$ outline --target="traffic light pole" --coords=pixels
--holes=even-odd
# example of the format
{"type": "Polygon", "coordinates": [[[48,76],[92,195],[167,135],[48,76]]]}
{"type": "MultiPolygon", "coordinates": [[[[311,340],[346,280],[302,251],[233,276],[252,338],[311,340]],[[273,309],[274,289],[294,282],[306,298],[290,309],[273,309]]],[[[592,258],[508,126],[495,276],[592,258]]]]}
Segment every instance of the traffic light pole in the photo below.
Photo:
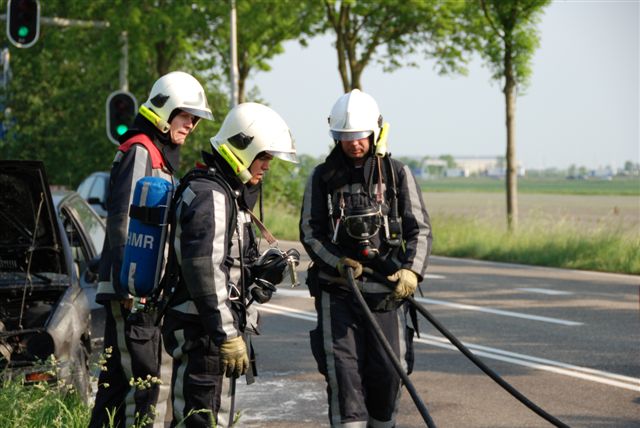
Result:
{"type": "Polygon", "coordinates": [[[121,35],[122,47],[122,53],[120,61],[119,80],[120,86],[120,90],[125,92],[129,92],[128,81],[128,38],[127,31],[122,31],[121,35]]]}
{"type": "MultiPolygon", "coordinates": [[[[90,21],[70,19],[63,18],[57,17],[40,17],[41,24],[44,24],[62,27],[71,27],[94,28],[106,28],[110,27],[110,23],[107,21],[90,21]]],[[[5,15],[2,15],[4,20],[6,19],[5,15]]]]}
{"type": "MultiPolygon", "coordinates": [[[[134,110],[132,113],[134,116],[137,109],[137,102],[134,95],[129,93],[128,74],[128,36],[127,31],[121,31],[120,38],[122,45],[121,56],[119,66],[119,90],[111,93],[107,99],[107,135],[113,144],[118,144],[117,137],[119,134],[116,130],[111,128],[116,127],[112,123],[111,115],[118,111],[115,105],[120,106],[120,110],[130,110],[131,105],[134,110]]],[[[100,28],[109,28],[111,24],[107,21],[93,21],[69,19],[57,17],[46,17],[40,16],[39,7],[39,0],[34,0],[37,8],[36,26],[39,30],[39,25],[49,25],[63,27],[100,28]]],[[[27,48],[34,44],[38,37],[39,31],[36,30],[36,38],[28,44],[22,44],[14,41],[9,33],[9,27],[7,24],[7,34],[14,45],[20,48],[27,48]]],[[[5,61],[3,56],[4,71],[2,82],[6,89],[9,65],[8,62],[8,49],[5,61]]],[[[8,21],[8,15],[6,14],[0,14],[0,21],[8,21]]],[[[11,6],[11,0],[8,0],[8,6],[11,6]]],[[[15,19],[12,15],[11,20],[15,19]]],[[[127,126],[132,125],[129,122],[127,126]]]]}
{"type": "Polygon", "coordinates": [[[230,68],[230,74],[231,80],[230,85],[231,87],[230,108],[234,107],[238,104],[239,100],[238,77],[237,42],[236,19],[236,4],[235,0],[230,0],[231,7],[230,16],[230,57],[231,61],[230,68]]]}

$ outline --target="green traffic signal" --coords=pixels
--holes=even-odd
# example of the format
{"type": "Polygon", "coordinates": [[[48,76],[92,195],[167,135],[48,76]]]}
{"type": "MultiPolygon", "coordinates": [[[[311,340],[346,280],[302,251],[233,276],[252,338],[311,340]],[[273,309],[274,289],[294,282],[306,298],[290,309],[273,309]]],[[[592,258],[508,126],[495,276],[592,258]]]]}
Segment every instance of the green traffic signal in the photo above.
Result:
{"type": "Polygon", "coordinates": [[[137,103],[133,95],[124,91],[115,91],[107,97],[106,108],[106,129],[109,140],[115,144],[119,144],[119,139],[128,132],[133,125],[137,110],[137,103]]]}
{"type": "Polygon", "coordinates": [[[40,5],[39,0],[7,0],[6,31],[9,41],[17,47],[22,48],[27,48],[35,44],[39,37],[40,17],[40,5]]]}

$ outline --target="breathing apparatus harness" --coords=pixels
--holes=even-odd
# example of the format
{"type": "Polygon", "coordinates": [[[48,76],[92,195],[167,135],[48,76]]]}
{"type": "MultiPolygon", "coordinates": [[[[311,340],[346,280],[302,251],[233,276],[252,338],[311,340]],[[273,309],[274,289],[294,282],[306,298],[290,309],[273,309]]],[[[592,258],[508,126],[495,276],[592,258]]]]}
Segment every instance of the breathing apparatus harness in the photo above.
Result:
{"type": "MultiPolygon", "coordinates": [[[[300,262],[300,254],[295,248],[284,251],[279,249],[277,241],[251,210],[245,207],[251,218],[271,246],[255,260],[247,265],[243,254],[242,231],[239,224],[236,220],[236,231],[238,239],[241,287],[234,287],[234,300],[241,302],[241,325],[243,330],[246,320],[246,308],[254,301],[263,303],[269,300],[277,285],[282,282],[287,271],[290,277],[292,287],[299,285],[295,268],[300,262]],[[246,305],[245,285],[252,297],[246,305]],[[248,274],[250,281],[245,280],[248,274]]],[[[237,194],[213,167],[193,169],[181,180],[173,196],[172,207],[169,221],[173,226],[170,231],[169,246],[169,256],[165,273],[158,289],[162,290],[163,300],[157,319],[158,324],[175,296],[176,288],[180,282],[180,272],[174,247],[176,229],[175,224],[177,203],[182,194],[192,180],[199,178],[204,178],[218,183],[232,199],[232,218],[236,218],[239,210],[237,194]]]]}
{"type": "MultiPolygon", "coordinates": [[[[192,181],[199,178],[203,178],[218,183],[232,199],[232,218],[236,218],[238,209],[236,194],[228,183],[220,177],[215,168],[211,167],[207,168],[196,168],[190,171],[183,177],[175,191],[173,196],[169,218],[169,223],[171,227],[169,239],[169,247],[167,265],[158,289],[162,292],[162,298],[156,321],[156,325],[158,325],[172,302],[176,294],[176,289],[181,281],[180,269],[178,263],[175,249],[176,217],[177,205],[184,191],[192,181]]],[[[241,326],[244,330],[245,318],[245,314],[241,312],[241,326]]],[[[240,287],[240,297],[244,299],[244,290],[240,287]]],[[[241,248],[241,242],[239,242],[241,248]]]]}
{"type": "Polygon", "coordinates": [[[402,220],[398,212],[397,180],[396,173],[391,161],[391,154],[387,152],[387,140],[389,124],[385,123],[382,127],[376,146],[372,161],[374,164],[370,171],[367,182],[369,186],[368,195],[373,195],[374,174],[377,170],[377,181],[375,185],[375,204],[371,205],[347,208],[344,196],[344,192],[340,191],[338,205],[340,211],[338,218],[334,220],[332,197],[331,191],[327,195],[328,213],[332,231],[332,243],[338,244],[339,231],[343,226],[348,236],[356,242],[358,249],[357,253],[359,258],[366,261],[372,260],[379,256],[379,250],[371,245],[371,239],[379,233],[382,227],[384,234],[382,238],[389,247],[394,248],[403,246],[402,235],[402,220]],[[382,186],[383,174],[383,164],[386,171],[391,180],[391,186],[387,186],[389,209],[388,213],[384,214],[382,209],[384,201],[382,186]]]}

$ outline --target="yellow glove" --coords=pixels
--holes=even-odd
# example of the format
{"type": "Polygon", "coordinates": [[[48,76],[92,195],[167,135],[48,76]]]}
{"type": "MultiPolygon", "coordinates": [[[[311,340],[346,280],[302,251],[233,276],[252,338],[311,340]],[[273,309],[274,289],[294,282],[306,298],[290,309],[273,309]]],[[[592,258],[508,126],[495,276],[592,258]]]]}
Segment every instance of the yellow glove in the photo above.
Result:
{"type": "Polygon", "coordinates": [[[347,257],[341,257],[338,262],[336,267],[340,274],[343,278],[347,278],[347,267],[353,268],[353,275],[355,279],[361,276],[363,271],[363,266],[357,261],[347,257]]]}
{"type": "Polygon", "coordinates": [[[401,300],[412,295],[415,291],[417,287],[418,280],[417,276],[413,271],[406,269],[400,269],[393,274],[387,277],[387,279],[393,282],[397,282],[396,286],[392,294],[397,300],[401,300]]]}
{"type": "Polygon", "coordinates": [[[221,371],[228,377],[238,377],[247,371],[249,363],[246,346],[242,337],[239,336],[222,343],[220,347],[221,371]]]}

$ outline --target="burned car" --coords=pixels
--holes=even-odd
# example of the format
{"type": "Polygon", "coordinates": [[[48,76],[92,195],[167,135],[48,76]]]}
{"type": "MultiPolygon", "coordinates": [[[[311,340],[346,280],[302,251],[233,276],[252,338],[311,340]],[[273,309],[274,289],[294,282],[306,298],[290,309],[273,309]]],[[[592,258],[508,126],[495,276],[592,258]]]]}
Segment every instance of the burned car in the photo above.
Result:
{"type": "Polygon", "coordinates": [[[104,222],[75,191],[51,194],[43,163],[38,161],[0,161],[0,373],[4,378],[22,376],[25,383],[62,381],[73,386],[86,401],[89,397],[90,387],[88,362],[91,351],[91,315],[97,277],[95,273],[105,234],[104,222]]]}

